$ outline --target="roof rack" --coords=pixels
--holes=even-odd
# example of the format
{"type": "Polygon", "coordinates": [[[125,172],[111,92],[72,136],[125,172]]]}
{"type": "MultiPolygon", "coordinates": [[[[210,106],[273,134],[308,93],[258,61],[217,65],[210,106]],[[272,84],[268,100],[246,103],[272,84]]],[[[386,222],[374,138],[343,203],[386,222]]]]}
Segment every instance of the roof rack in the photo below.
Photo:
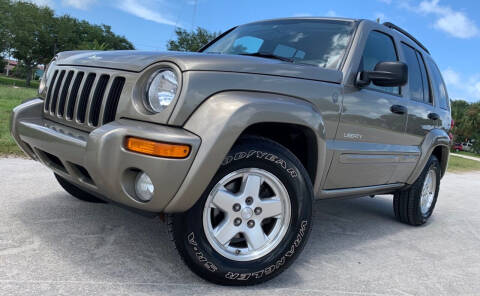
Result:
{"type": "Polygon", "coordinates": [[[413,41],[420,47],[424,50],[429,54],[431,54],[430,53],[426,47],[419,41],[410,34],[401,28],[394,24],[390,22],[384,22],[383,25],[387,27],[395,30],[401,33],[409,38],[413,41]]]}

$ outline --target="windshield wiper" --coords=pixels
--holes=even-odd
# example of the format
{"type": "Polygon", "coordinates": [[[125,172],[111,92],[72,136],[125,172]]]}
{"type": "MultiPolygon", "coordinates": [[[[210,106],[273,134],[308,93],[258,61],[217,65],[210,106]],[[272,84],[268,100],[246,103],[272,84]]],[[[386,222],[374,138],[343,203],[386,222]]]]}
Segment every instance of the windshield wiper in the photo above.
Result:
{"type": "Polygon", "coordinates": [[[249,56],[253,56],[258,57],[275,59],[279,60],[293,63],[295,60],[292,58],[284,57],[269,53],[261,52],[257,52],[253,53],[240,53],[239,55],[249,56]]]}

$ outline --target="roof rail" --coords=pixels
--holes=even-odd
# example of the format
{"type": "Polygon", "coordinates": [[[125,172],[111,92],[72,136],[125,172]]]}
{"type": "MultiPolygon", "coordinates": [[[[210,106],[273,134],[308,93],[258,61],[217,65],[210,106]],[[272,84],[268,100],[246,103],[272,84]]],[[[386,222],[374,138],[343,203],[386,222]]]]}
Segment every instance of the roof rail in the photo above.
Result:
{"type": "Polygon", "coordinates": [[[387,27],[395,30],[401,33],[409,38],[413,41],[420,47],[424,50],[429,54],[431,54],[430,53],[426,47],[419,41],[410,34],[401,28],[390,22],[384,22],[383,25],[387,27]]]}

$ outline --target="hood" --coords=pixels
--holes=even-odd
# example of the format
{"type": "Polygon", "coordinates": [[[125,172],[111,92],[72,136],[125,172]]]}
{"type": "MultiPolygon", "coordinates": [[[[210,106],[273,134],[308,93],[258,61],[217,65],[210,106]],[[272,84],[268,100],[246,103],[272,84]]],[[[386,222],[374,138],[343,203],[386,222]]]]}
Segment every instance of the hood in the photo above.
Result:
{"type": "Polygon", "coordinates": [[[235,55],[228,55],[197,53],[173,52],[159,52],[139,51],[133,50],[131,51],[77,51],[63,52],[58,54],[56,63],[59,65],[69,65],[95,67],[116,69],[134,72],[140,72],[149,66],[155,63],[165,61],[174,63],[180,67],[181,71],[203,71],[236,72],[278,76],[298,78],[340,83],[342,79],[342,72],[337,70],[331,70],[313,66],[289,63],[273,59],[235,55]]]}

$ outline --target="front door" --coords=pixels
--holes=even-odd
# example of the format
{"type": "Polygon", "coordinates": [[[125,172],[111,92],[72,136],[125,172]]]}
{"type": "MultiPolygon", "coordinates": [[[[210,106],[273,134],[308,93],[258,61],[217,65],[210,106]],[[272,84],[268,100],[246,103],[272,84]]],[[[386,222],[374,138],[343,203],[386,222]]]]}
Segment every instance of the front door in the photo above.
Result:
{"type": "MultiPolygon", "coordinates": [[[[409,148],[404,146],[408,100],[402,97],[399,87],[380,87],[372,84],[363,88],[357,88],[353,86],[346,86],[344,96],[341,117],[335,140],[329,148],[334,151],[334,158],[323,189],[334,189],[359,187],[388,184],[399,162],[408,161],[408,155],[404,155],[409,148]]],[[[384,32],[376,31],[371,31],[366,40],[359,71],[372,71],[378,62],[391,61],[398,61],[397,51],[393,38],[384,32]]]]}

